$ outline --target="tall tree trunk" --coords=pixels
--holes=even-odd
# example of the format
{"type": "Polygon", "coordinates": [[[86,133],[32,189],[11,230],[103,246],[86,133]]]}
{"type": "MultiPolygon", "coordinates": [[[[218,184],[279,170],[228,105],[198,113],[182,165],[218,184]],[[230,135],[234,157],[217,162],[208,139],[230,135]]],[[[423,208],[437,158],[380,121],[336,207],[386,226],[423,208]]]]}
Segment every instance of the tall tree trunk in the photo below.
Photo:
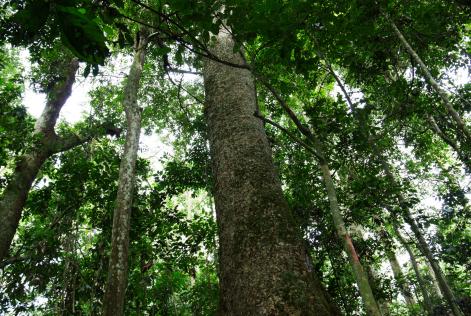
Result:
{"type": "MultiPolygon", "coordinates": [[[[387,299],[383,299],[381,300],[377,300],[378,305],[381,312],[383,316],[390,316],[389,304],[390,305],[391,304],[391,300],[387,299]]],[[[367,268],[366,269],[370,285],[375,284],[377,283],[377,279],[381,276],[378,276],[376,271],[369,265],[365,267],[367,268]]]]}
{"type": "Polygon", "coordinates": [[[428,293],[426,283],[421,274],[415,255],[407,241],[406,241],[396,226],[393,226],[397,237],[400,242],[406,250],[408,254],[413,268],[416,275],[419,286],[421,292],[423,297],[423,301],[424,309],[427,311],[428,315],[432,315],[433,309],[433,304],[428,293]]]}
{"type": "Polygon", "coordinates": [[[104,315],[109,316],[119,316],[124,315],[125,294],[127,285],[129,236],[132,202],[134,190],[135,178],[135,166],[137,158],[141,125],[141,109],[138,105],[137,100],[139,86],[146,54],[147,40],[148,33],[141,31],[136,41],[134,58],[126,84],[124,88],[124,96],[123,105],[125,110],[127,123],[127,131],[123,154],[120,165],[118,189],[116,201],[116,205],[114,210],[111,246],[111,251],[108,274],[104,297],[104,315]]]}
{"type": "Polygon", "coordinates": [[[468,172],[471,172],[471,161],[469,155],[466,151],[464,151],[458,146],[457,142],[446,135],[442,130],[435,119],[432,115],[428,115],[427,118],[432,130],[447,144],[455,151],[459,158],[465,166],[468,172]]]}
{"type": "MultiPolygon", "coordinates": [[[[404,212],[404,219],[410,226],[418,242],[419,249],[430,263],[433,270],[438,280],[440,288],[452,310],[455,316],[464,316],[456,301],[455,297],[448,284],[427,243],[411,214],[406,202],[401,192],[397,192],[397,197],[399,204],[404,212]]],[[[368,137],[368,143],[371,147],[375,156],[378,158],[389,181],[397,186],[397,182],[396,179],[391,171],[391,168],[387,160],[370,136],[375,136],[373,135],[364,135],[368,137]]],[[[422,63],[424,72],[428,73],[427,79],[430,82],[435,82],[434,88],[440,90],[440,88],[428,71],[428,70],[418,56],[413,50],[402,35],[393,22],[391,24],[395,30],[396,34],[407,48],[410,54],[414,53],[413,58],[422,63]]],[[[352,102],[343,84],[330,67],[331,71],[335,76],[336,81],[340,85],[354,116],[357,120],[359,124],[363,124],[363,119],[357,114],[355,105],[352,102]]],[[[451,107],[450,113],[454,111],[450,103],[444,101],[446,105],[451,107]]],[[[444,96],[447,99],[446,93],[442,91],[444,96]]],[[[466,129],[463,124],[464,130],[465,133],[466,129]]],[[[456,110],[454,113],[457,115],[456,110]]]]}
{"type": "MultiPolygon", "coordinates": [[[[339,313],[330,306],[323,290],[316,283],[312,275],[312,268],[307,257],[299,227],[283,196],[281,185],[272,160],[270,147],[261,122],[253,115],[256,110],[256,99],[254,82],[249,70],[230,66],[211,60],[205,60],[204,69],[204,82],[206,94],[206,104],[205,113],[207,118],[210,146],[215,182],[214,192],[219,236],[220,297],[219,314],[228,316],[233,315],[334,315],[339,313]]],[[[212,53],[220,59],[230,63],[244,65],[242,54],[234,53],[234,43],[232,38],[226,31],[221,31],[211,49],[212,53]]]]}
{"type": "MultiPolygon", "coordinates": [[[[402,198],[400,203],[405,209],[404,220],[408,223],[418,243],[419,248],[428,261],[437,279],[439,287],[447,302],[451,308],[455,316],[464,316],[451,289],[445,276],[442,271],[422,233],[416,223],[405,204],[402,198]]],[[[400,193],[399,196],[403,196],[400,193]]]]}
{"type": "Polygon", "coordinates": [[[336,191],[335,187],[324,151],[322,142],[318,138],[310,129],[303,125],[296,115],[291,109],[286,102],[270,84],[262,78],[260,79],[264,84],[272,93],[279,102],[281,106],[295,124],[300,132],[308,139],[309,144],[299,140],[278,124],[257,114],[257,116],[276,127],[281,129],[291,137],[297,141],[318,159],[329,201],[331,214],[333,218],[334,225],[338,236],[342,243],[344,249],[347,254],[364,304],[369,315],[381,315],[380,309],[375,299],[369,283],[368,276],[360,262],[358,256],[351,239],[347,231],[338,203],[336,191]]]}
{"type": "Polygon", "coordinates": [[[411,307],[416,304],[413,296],[408,286],[400,265],[397,259],[396,255],[393,250],[387,250],[386,252],[391,268],[393,272],[394,278],[405,300],[407,305],[411,307]]]}
{"type": "Polygon", "coordinates": [[[58,138],[54,131],[55,125],[61,109],[70,95],[72,90],[72,86],[75,81],[75,74],[78,68],[78,61],[74,59],[70,62],[68,67],[56,82],[47,96],[47,102],[42,114],[36,123],[34,133],[37,137],[38,141],[19,159],[11,179],[5,189],[0,199],[0,262],[5,259],[21,218],[21,213],[34,180],[45,160],[57,151],[55,147],[58,138]]]}
{"type": "MultiPolygon", "coordinates": [[[[398,201],[403,211],[403,216],[404,220],[410,227],[418,243],[418,248],[427,259],[431,266],[436,277],[441,291],[452,310],[455,316],[464,316],[464,315],[457,303],[457,301],[437,261],[436,261],[432,252],[410,211],[404,198],[401,192],[397,192],[398,201]]],[[[380,161],[386,174],[391,183],[397,183],[395,178],[390,169],[390,165],[386,161],[384,157],[380,157],[384,160],[380,161]]]]}
{"type": "MultiPolygon", "coordinates": [[[[64,254],[65,252],[64,264],[63,281],[62,306],[60,315],[75,315],[75,296],[77,281],[78,265],[76,257],[76,247],[75,245],[77,237],[77,227],[73,226],[73,231],[69,232],[65,237],[64,244],[64,254]]],[[[73,221],[68,221],[71,226],[74,225],[73,221]]]]}
{"type": "MultiPolygon", "coordinates": [[[[404,214],[403,216],[405,221],[409,224],[418,242],[419,249],[429,262],[437,278],[440,288],[453,312],[455,316],[464,316],[458,305],[453,293],[450,288],[447,281],[433,255],[431,250],[412,216],[405,200],[401,192],[397,192],[397,197],[399,204],[403,210],[404,214]]],[[[374,154],[379,160],[386,175],[391,184],[398,186],[398,183],[391,170],[391,167],[387,160],[374,142],[371,136],[375,135],[364,135],[368,137],[368,143],[371,147],[374,154]]],[[[343,86],[343,83],[336,76],[337,83],[341,86],[347,100],[347,102],[359,124],[363,123],[362,118],[357,114],[355,106],[350,99],[346,90],[343,86]]],[[[400,35],[402,36],[396,26],[396,29],[400,35]]],[[[406,41],[407,45],[410,47],[406,41]]]]}
{"type": "Polygon", "coordinates": [[[383,244],[385,248],[385,252],[391,267],[395,281],[401,292],[405,300],[407,305],[410,307],[416,304],[416,303],[408,285],[403,273],[400,265],[397,259],[394,247],[394,241],[385,228],[381,228],[380,234],[383,244]]]}
{"type": "Polygon", "coordinates": [[[356,250],[348,233],[338,204],[336,191],[335,188],[328,165],[325,161],[321,161],[320,166],[328,195],[331,213],[338,237],[339,237],[343,244],[344,249],[348,256],[350,261],[359,291],[368,314],[369,315],[376,315],[380,316],[381,314],[379,307],[376,301],[369,283],[368,276],[359,260],[356,250]]]}
{"type": "Polygon", "coordinates": [[[403,45],[414,60],[419,66],[427,81],[439,96],[443,102],[447,111],[456,123],[467,139],[469,141],[471,141],[471,134],[462,118],[461,118],[459,114],[454,108],[449,99],[447,94],[440,86],[433,77],[429,70],[418,54],[414,50],[403,35],[394,22],[388,18],[389,22],[395,33],[403,45]]]}
{"type": "Polygon", "coordinates": [[[431,265],[429,261],[425,258],[424,262],[428,269],[428,274],[430,277],[433,289],[433,290],[432,294],[441,299],[443,299],[443,295],[436,276],[431,265]]]}

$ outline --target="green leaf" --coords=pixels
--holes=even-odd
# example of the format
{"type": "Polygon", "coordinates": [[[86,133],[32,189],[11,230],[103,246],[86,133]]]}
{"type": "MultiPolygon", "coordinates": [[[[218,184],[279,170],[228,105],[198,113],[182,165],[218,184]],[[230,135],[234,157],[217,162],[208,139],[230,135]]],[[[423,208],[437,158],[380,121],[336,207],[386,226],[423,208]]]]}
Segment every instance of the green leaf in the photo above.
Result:
{"type": "Polygon", "coordinates": [[[57,15],[58,21],[62,29],[62,41],[74,54],[82,60],[92,64],[98,64],[103,65],[105,58],[109,55],[109,51],[105,43],[105,38],[101,30],[95,21],[91,19],[86,15],[82,13],[79,9],[73,7],[57,6],[57,15]]]}
{"type": "Polygon", "coordinates": [[[45,25],[50,13],[50,6],[48,1],[40,0],[36,0],[28,3],[24,9],[19,11],[12,16],[9,21],[12,25],[10,26],[13,32],[13,39],[12,43],[15,44],[28,43],[33,40],[35,36],[41,28],[45,25]]]}

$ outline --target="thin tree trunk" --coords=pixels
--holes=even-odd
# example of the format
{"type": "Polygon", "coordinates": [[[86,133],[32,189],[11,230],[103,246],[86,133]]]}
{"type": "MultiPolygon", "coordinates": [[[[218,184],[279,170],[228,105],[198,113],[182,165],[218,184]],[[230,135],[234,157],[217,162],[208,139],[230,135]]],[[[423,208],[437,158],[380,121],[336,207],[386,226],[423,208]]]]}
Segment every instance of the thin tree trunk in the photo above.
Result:
{"type": "Polygon", "coordinates": [[[396,35],[399,39],[408,52],[419,66],[426,79],[430,85],[438,94],[443,102],[448,112],[457,124],[459,128],[464,134],[468,140],[471,140],[471,134],[466,125],[458,113],[454,108],[449,99],[447,94],[439,85],[433,77],[425,64],[411,46],[405,38],[394,22],[388,18],[390,24],[394,31],[396,35]]]}
{"type": "Polygon", "coordinates": [[[21,218],[21,213],[34,180],[45,160],[57,151],[55,147],[57,139],[54,128],[61,109],[70,95],[72,90],[72,86],[75,80],[75,74],[78,67],[78,61],[74,59],[70,63],[68,67],[61,78],[55,82],[54,86],[47,96],[47,102],[42,114],[36,123],[34,133],[38,138],[37,143],[20,158],[17,164],[11,179],[5,189],[0,199],[0,262],[4,260],[7,255],[10,246],[21,218]]]}
{"type": "MultiPolygon", "coordinates": [[[[76,249],[75,245],[77,236],[76,227],[74,227],[74,231],[68,233],[64,242],[64,247],[65,257],[64,262],[63,283],[63,293],[61,315],[75,315],[75,296],[77,280],[78,266],[75,255],[76,249]]],[[[70,221],[69,224],[73,225],[74,223],[70,221]]]]}
{"type": "Polygon", "coordinates": [[[406,250],[408,254],[413,268],[416,275],[417,279],[424,301],[423,300],[424,308],[428,314],[432,316],[433,310],[433,304],[428,293],[426,283],[421,274],[419,268],[415,255],[407,241],[404,238],[395,225],[394,228],[397,237],[400,242],[406,250]]]}
{"type": "Polygon", "coordinates": [[[346,229],[344,221],[339,208],[335,187],[331,175],[330,169],[325,161],[320,161],[320,167],[328,195],[331,213],[338,237],[339,237],[343,244],[344,249],[348,256],[363,302],[367,311],[368,315],[381,315],[379,307],[374,297],[371,287],[369,283],[368,276],[359,260],[356,250],[352,242],[351,238],[346,229]]]}
{"type": "Polygon", "coordinates": [[[443,295],[441,290],[436,276],[429,261],[425,258],[424,262],[428,269],[428,273],[431,279],[432,286],[434,290],[433,294],[437,297],[441,299],[443,298],[443,295]]]}
{"type": "MultiPolygon", "coordinates": [[[[335,315],[339,313],[329,304],[322,288],[316,285],[298,225],[284,198],[280,181],[276,173],[271,154],[271,150],[261,122],[253,115],[256,110],[256,99],[254,82],[249,70],[230,66],[211,60],[205,60],[204,69],[204,80],[206,95],[206,112],[215,186],[214,190],[220,247],[219,252],[220,302],[218,315],[335,315]]],[[[221,31],[211,49],[213,54],[224,61],[236,64],[244,64],[244,60],[240,53],[234,53],[234,43],[232,38],[226,31],[221,31]]]]}
{"type": "Polygon", "coordinates": [[[318,159],[324,182],[328,195],[329,202],[335,228],[338,236],[342,243],[344,249],[347,254],[364,304],[369,315],[381,315],[380,309],[374,297],[368,280],[368,276],[361,264],[351,239],[348,233],[342,216],[339,208],[335,186],[331,176],[331,174],[324,152],[323,145],[314,133],[310,129],[303,125],[296,115],[281,96],[277,92],[268,82],[260,78],[263,83],[272,93],[279,102],[283,109],[295,124],[300,132],[307,138],[310,144],[306,144],[305,142],[298,140],[286,130],[276,123],[264,118],[257,114],[258,117],[284,131],[293,139],[297,141],[301,144],[318,159]]]}
{"type": "Polygon", "coordinates": [[[124,96],[123,105],[126,113],[127,127],[127,131],[123,155],[121,161],[120,168],[118,189],[115,208],[113,218],[112,236],[108,275],[104,297],[104,315],[109,316],[119,316],[124,315],[125,294],[127,284],[129,236],[132,201],[134,191],[135,175],[135,166],[138,152],[141,122],[141,110],[138,105],[137,100],[139,86],[145,58],[147,42],[147,36],[146,32],[140,32],[136,44],[134,58],[124,90],[124,96]]]}
{"type": "Polygon", "coordinates": [[[447,280],[434,256],[429,246],[412,216],[407,206],[405,206],[405,202],[401,194],[399,192],[398,196],[400,199],[400,204],[404,210],[404,219],[409,225],[418,243],[419,248],[428,261],[437,279],[438,284],[443,295],[444,295],[445,299],[451,308],[455,316],[464,316],[464,315],[457,303],[457,301],[449,285],[447,280]]]}
{"type": "Polygon", "coordinates": [[[427,119],[430,125],[432,130],[447,144],[454,149],[459,158],[470,172],[471,172],[471,162],[468,155],[461,150],[456,142],[445,134],[439,126],[433,116],[429,114],[427,117],[427,119]]]}
{"type": "Polygon", "coordinates": [[[412,306],[416,304],[416,303],[409,288],[406,283],[406,280],[402,271],[401,267],[393,250],[389,250],[385,252],[387,256],[393,272],[394,278],[408,306],[412,306]]]}
{"type": "MultiPolygon", "coordinates": [[[[381,312],[383,316],[390,316],[390,312],[389,307],[392,301],[383,299],[384,300],[378,300],[377,302],[381,312]]],[[[370,285],[372,284],[376,284],[377,281],[376,281],[379,277],[374,269],[372,269],[370,265],[366,266],[367,274],[370,285]]]]}
{"type": "Polygon", "coordinates": [[[408,285],[405,278],[400,265],[397,259],[394,247],[394,243],[393,240],[385,228],[381,228],[380,234],[383,244],[385,248],[385,252],[391,267],[396,283],[400,290],[405,300],[407,305],[410,307],[416,304],[416,303],[408,285]]]}
{"type": "MultiPolygon", "coordinates": [[[[438,264],[435,260],[431,251],[426,241],[412,216],[405,200],[401,192],[397,192],[397,197],[399,204],[404,212],[403,218],[410,226],[418,242],[419,249],[429,262],[438,280],[439,286],[455,316],[464,316],[458,305],[453,293],[446,280],[438,264]]],[[[397,185],[396,179],[391,171],[391,168],[386,159],[372,140],[371,135],[364,135],[368,137],[368,142],[376,156],[379,160],[387,177],[391,184],[397,185]]],[[[362,120],[356,113],[354,105],[346,94],[347,100],[354,115],[357,119],[359,124],[361,124],[362,120]]],[[[342,84],[339,79],[337,81],[341,86],[342,84]]],[[[343,88],[342,90],[346,92],[343,88]]]]}

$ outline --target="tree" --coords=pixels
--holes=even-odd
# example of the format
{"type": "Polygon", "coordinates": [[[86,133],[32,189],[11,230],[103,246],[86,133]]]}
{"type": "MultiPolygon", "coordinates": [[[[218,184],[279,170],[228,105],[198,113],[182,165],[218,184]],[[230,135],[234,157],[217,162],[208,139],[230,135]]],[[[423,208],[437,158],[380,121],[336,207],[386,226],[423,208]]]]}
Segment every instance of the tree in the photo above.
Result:
{"type": "Polygon", "coordinates": [[[52,75],[53,79],[47,88],[47,102],[40,118],[36,121],[33,136],[33,142],[28,150],[17,161],[14,172],[0,199],[0,214],[4,220],[1,222],[2,232],[0,235],[0,261],[5,258],[21,218],[21,213],[31,187],[36,176],[45,160],[54,154],[67,150],[88,141],[94,137],[105,132],[112,134],[116,133],[116,129],[112,129],[99,128],[94,131],[84,131],[82,135],[76,134],[58,136],[54,129],[61,109],[67,100],[71,93],[73,84],[75,80],[75,75],[78,68],[78,61],[73,58],[67,58],[59,63],[64,68],[58,67],[60,72],[52,75]]]}
{"type": "Polygon", "coordinates": [[[246,69],[244,60],[238,52],[234,52],[234,42],[227,30],[221,30],[211,51],[219,58],[240,66],[239,69],[210,60],[205,60],[204,73],[207,106],[206,111],[215,185],[214,191],[217,217],[219,227],[220,259],[220,297],[219,314],[224,315],[274,315],[304,313],[308,315],[322,314],[327,315],[337,314],[336,310],[330,305],[321,287],[312,274],[312,270],[295,220],[282,194],[280,181],[277,177],[271,156],[270,148],[261,123],[253,114],[257,109],[254,84],[250,72],[246,69]]]}
{"type": "Polygon", "coordinates": [[[126,141],[125,142],[123,156],[121,161],[118,190],[116,201],[116,205],[113,217],[112,246],[109,263],[108,276],[104,300],[104,315],[123,315],[128,271],[128,259],[129,237],[132,201],[135,179],[135,167],[139,143],[139,138],[141,130],[141,114],[142,110],[138,105],[137,97],[139,88],[139,84],[144,64],[148,40],[148,31],[142,30],[138,33],[135,48],[134,58],[124,90],[123,105],[126,113],[127,125],[126,141]]]}
{"type": "MultiPolygon", "coordinates": [[[[28,186],[22,214],[7,256],[0,260],[0,313],[54,314],[209,315],[294,314],[398,315],[469,313],[471,290],[467,281],[469,230],[469,140],[470,84],[454,82],[453,73],[463,73],[470,64],[470,8],[461,1],[308,1],[281,1],[83,0],[4,0],[0,10],[0,104],[0,194],[6,194],[19,171],[21,159],[44,149],[47,140],[23,105],[23,80],[33,80],[35,90],[53,97],[64,85],[71,60],[85,61],[82,80],[75,72],[76,81],[91,85],[90,113],[75,125],[53,123],[47,132],[57,141],[69,139],[78,146],[43,157],[28,186]],[[128,78],[120,70],[127,63],[137,29],[148,29],[147,41],[145,64],[134,46],[134,65],[128,78]],[[395,239],[408,251],[411,265],[397,266],[395,239]],[[28,75],[29,62],[13,56],[26,47],[30,54],[34,76],[28,75]],[[127,129],[127,140],[98,136],[127,129]],[[136,155],[140,129],[146,134],[136,155]],[[411,288],[417,299],[422,306],[413,303],[411,288]]],[[[13,207],[0,201],[0,207],[13,207]]]]}

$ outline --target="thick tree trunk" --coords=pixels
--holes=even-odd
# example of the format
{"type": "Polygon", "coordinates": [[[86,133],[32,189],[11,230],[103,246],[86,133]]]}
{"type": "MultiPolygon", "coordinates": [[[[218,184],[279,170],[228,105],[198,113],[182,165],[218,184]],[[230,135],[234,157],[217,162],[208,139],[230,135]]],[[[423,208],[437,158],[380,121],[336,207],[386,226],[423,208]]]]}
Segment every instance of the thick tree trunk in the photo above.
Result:
{"type": "Polygon", "coordinates": [[[138,105],[137,98],[140,80],[142,73],[145,58],[147,42],[146,34],[143,32],[136,44],[136,48],[134,58],[124,90],[124,98],[123,103],[126,114],[127,124],[127,131],[125,144],[120,166],[118,190],[113,218],[112,238],[111,242],[112,246],[109,264],[108,276],[104,298],[104,315],[111,316],[119,316],[124,315],[125,292],[126,292],[128,269],[128,257],[129,237],[131,210],[135,179],[135,167],[139,143],[141,123],[141,110],[138,105]]]}
{"type": "Polygon", "coordinates": [[[371,287],[369,283],[368,276],[359,260],[356,250],[352,242],[351,238],[346,229],[344,221],[339,208],[335,187],[332,179],[330,170],[327,164],[323,161],[321,161],[320,166],[328,195],[332,217],[338,236],[342,242],[344,249],[348,256],[363,302],[367,311],[368,315],[376,315],[380,316],[381,314],[379,307],[374,297],[371,287]]]}
{"type": "Polygon", "coordinates": [[[459,114],[454,108],[449,99],[447,94],[440,86],[433,77],[425,64],[411,46],[396,25],[391,19],[389,22],[395,33],[403,45],[414,60],[419,66],[427,81],[439,96],[443,102],[447,111],[456,123],[467,139],[471,142],[471,134],[462,118],[461,118],[459,114]]]}
{"type": "Polygon", "coordinates": [[[48,93],[46,105],[41,116],[36,123],[34,132],[38,139],[37,143],[20,158],[17,164],[12,177],[5,189],[0,199],[0,262],[5,259],[21,218],[21,213],[34,180],[45,160],[57,151],[57,136],[54,131],[55,125],[61,109],[70,95],[75,78],[75,74],[78,68],[78,60],[72,60],[62,77],[55,83],[53,89],[48,93]]]}
{"type": "MultiPolygon", "coordinates": [[[[261,121],[253,116],[256,109],[256,98],[253,78],[247,69],[233,67],[211,60],[205,60],[204,75],[206,98],[206,113],[215,182],[214,190],[219,236],[220,297],[219,314],[227,316],[234,315],[331,315],[337,314],[328,303],[323,291],[312,276],[313,272],[305,250],[300,230],[283,196],[281,185],[272,160],[270,148],[261,121]]],[[[222,60],[236,64],[245,64],[242,56],[234,51],[234,42],[228,33],[221,31],[211,52],[222,60]]]]}
{"type": "Polygon", "coordinates": [[[407,242],[403,237],[397,227],[394,227],[395,232],[397,237],[400,242],[404,247],[409,255],[410,261],[415,272],[421,293],[422,292],[424,309],[426,310],[429,315],[432,315],[433,305],[429,295],[427,289],[426,283],[421,274],[419,268],[415,255],[412,250],[410,246],[407,242]]]}

